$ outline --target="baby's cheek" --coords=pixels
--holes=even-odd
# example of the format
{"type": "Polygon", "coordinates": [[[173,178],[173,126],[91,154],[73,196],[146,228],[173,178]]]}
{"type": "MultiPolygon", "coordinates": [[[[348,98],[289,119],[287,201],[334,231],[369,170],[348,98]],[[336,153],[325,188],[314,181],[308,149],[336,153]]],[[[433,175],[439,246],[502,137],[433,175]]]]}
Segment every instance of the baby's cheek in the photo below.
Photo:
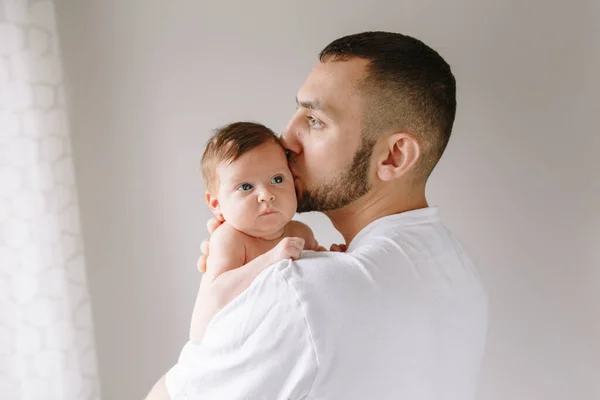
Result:
{"type": "Polygon", "coordinates": [[[287,198],[290,209],[291,209],[292,215],[295,213],[297,206],[297,199],[295,190],[292,190],[287,198]]]}
{"type": "Polygon", "coordinates": [[[244,206],[244,204],[240,204],[232,213],[232,218],[236,223],[238,225],[238,229],[244,231],[252,227],[254,223],[255,215],[253,215],[253,211],[244,206]]]}
{"type": "Polygon", "coordinates": [[[244,210],[243,212],[244,207],[243,202],[227,202],[223,203],[222,202],[221,211],[223,214],[224,219],[234,226],[242,224],[244,221],[240,220],[244,215],[244,210]]]}
{"type": "Polygon", "coordinates": [[[221,201],[219,209],[220,212],[223,216],[225,220],[227,220],[231,219],[232,215],[231,214],[231,208],[229,207],[229,203],[225,201],[221,201]]]}
{"type": "Polygon", "coordinates": [[[293,199],[289,199],[286,203],[284,208],[282,209],[283,213],[287,218],[291,220],[294,216],[296,212],[297,207],[297,203],[295,197],[293,199]]]}

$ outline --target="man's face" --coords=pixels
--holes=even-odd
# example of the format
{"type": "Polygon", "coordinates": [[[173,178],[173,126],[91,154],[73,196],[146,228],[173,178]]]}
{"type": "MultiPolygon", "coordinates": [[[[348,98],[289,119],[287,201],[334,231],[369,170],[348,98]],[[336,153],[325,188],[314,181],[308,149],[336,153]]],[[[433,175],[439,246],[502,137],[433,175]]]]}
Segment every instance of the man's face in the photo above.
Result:
{"type": "Polygon", "coordinates": [[[282,143],[290,151],[289,162],[290,168],[293,173],[298,200],[298,212],[335,210],[344,207],[367,193],[370,187],[369,172],[373,143],[363,139],[364,112],[358,87],[359,82],[366,76],[367,61],[357,58],[349,61],[325,62],[316,65],[298,92],[297,97],[298,107],[282,136],[282,143]]]}

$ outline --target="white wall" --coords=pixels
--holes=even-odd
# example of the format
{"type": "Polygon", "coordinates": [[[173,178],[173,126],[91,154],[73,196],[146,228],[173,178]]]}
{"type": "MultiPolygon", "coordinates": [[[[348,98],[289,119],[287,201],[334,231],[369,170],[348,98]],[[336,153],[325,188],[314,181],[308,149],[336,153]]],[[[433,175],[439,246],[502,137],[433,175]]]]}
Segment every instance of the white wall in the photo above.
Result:
{"type": "MultiPolygon", "coordinates": [[[[294,95],[324,46],[341,35],[367,30],[392,30],[414,35],[441,52],[453,67],[459,84],[459,109],[452,142],[429,187],[430,203],[440,205],[448,225],[459,235],[478,264],[491,298],[491,326],[478,400],[600,399],[600,164],[595,154],[600,147],[597,119],[600,62],[597,2],[501,1],[389,1],[358,0],[352,7],[348,1],[253,1],[234,6],[227,2],[111,0],[89,2],[58,0],[57,9],[66,70],[70,80],[74,150],[104,399],[139,399],[176,359],[187,334],[188,322],[200,276],[194,268],[209,212],[203,201],[203,186],[197,165],[211,128],[234,120],[255,119],[281,131],[294,109],[294,95]]],[[[306,216],[323,242],[337,241],[339,237],[320,216],[306,216]]]]}

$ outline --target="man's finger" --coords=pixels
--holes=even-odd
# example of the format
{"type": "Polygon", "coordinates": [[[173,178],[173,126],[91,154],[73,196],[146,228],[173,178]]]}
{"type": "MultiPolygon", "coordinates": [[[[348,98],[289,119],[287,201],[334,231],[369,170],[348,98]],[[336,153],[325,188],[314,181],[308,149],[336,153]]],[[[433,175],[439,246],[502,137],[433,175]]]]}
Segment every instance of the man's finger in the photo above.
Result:
{"type": "Polygon", "coordinates": [[[209,254],[209,239],[205,239],[201,244],[201,253],[206,256],[209,254]]]}
{"type": "Polygon", "coordinates": [[[344,252],[347,250],[347,246],[344,244],[339,244],[341,245],[336,244],[332,244],[330,248],[330,251],[339,252],[344,252]]]}
{"type": "Polygon", "coordinates": [[[198,259],[197,266],[198,270],[203,273],[207,272],[206,271],[206,261],[207,257],[204,255],[203,255],[198,259]]]}

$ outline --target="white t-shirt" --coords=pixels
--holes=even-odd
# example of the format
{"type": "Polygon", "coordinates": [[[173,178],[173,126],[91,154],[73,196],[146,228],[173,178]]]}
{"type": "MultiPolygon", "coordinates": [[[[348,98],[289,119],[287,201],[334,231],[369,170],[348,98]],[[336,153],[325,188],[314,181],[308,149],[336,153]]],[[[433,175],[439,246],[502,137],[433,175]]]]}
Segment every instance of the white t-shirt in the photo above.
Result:
{"type": "Polygon", "coordinates": [[[210,322],[203,340],[185,344],[177,364],[166,374],[167,388],[172,400],[301,399],[351,400],[356,399],[466,400],[473,398],[484,350],[487,324],[487,305],[486,294],[473,264],[460,245],[440,221],[436,208],[427,208],[381,218],[363,229],[350,244],[346,253],[305,252],[298,261],[283,260],[264,271],[247,290],[229,304],[210,322]]]}

